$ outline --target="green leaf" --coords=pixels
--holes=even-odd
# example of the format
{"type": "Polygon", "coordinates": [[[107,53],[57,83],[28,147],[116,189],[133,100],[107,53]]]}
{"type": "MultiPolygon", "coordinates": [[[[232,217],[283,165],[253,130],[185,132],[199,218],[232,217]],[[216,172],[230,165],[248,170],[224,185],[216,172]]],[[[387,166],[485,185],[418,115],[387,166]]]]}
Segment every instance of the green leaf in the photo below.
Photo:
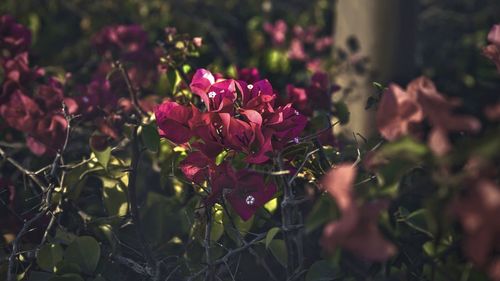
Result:
{"type": "Polygon", "coordinates": [[[67,274],[72,273],[81,273],[81,269],[79,265],[75,263],[64,261],[66,260],[63,260],[57,264],[55,268],[55,273],[57,273],[59,275],[67,274]]]}
{"type": "Polygon", "coordinates": [[[117,216],[121,217],[126,215],[128,210],[128,204],[127,191],[126,193],[127,188],[123,182],[119,180],[112,179],[104,177],[99,177],[102,181],[103,187],[102,191],[103,197],[103,202],[107,212],[108,216],[117,216]]]}
{"type": "Polygon", "coordinates": [[[216,165],[220,165],[224,160],[225,158],[228,154],[229,153],[225,150],[224,150],[216,156],[216,160],[215,161],[216,165]]]}
{"type": "Polygon", "coordinates": [[[108,147],[104,150],[100,151],[96,149],[94,149],[91,145],[91,148],[97,159],[99,164],[106,170],[109,163],[111,155],[111,147],[108,147]]]}
{"type": "Polygon", "coordinates": [[[276,235],[277,234],[279,233],[280,229],[281,228],[276,227],[272,227],[267,233],[265,240],[266,250],[269,246],[269,245],[272,241],[276,235]]]}
{"type": "Polygon", "coordinates": [[[350,118],[350,114],[349,110],[347,106],[344,102],[336,102],[338,103],[334,103],[334,109],[335,115],[339,120],[340,124],[344,124],[348,123],[350,118]]]}
{"type": "Polygon", "coordinates": [[[315,262],[309,269],[306,275],[305,281],[328,281],[336,279],[338,272],[329,262],[324,260],[320,260],[320,261],[315,262]]]}
{"type": "Polygon", "coordinates": [[[212,224],[211,228],[210,237],[212,241],[218,241],[222,235],[224,231],[223,220],[224,215],[224,211],[222,207],[218,204],[215,204],[212,211],[212,224]]]}
{"type": "Polygon", "coordinates": [[[226,206],[233,220],[232,224],[229,220],[230,220],[229,216],[225,216],[223,217],[223,221],[227,235],[234,241],[239,244],[241,242],[238,237],[238,235],[234,228],[233,229],[233,224],[237,229],[239,232],[241,237],[245,237],[248,232],[252,226],[254,221],[254,216],[252,216],[249,220],[245,221],[238,216],[232,209],[230,206],[226,206]]]}
{"type": "Polygon", "coordinates": [[[55,265],[61,261],[63,257],[63,251],[62,247],[58,244],[50,243],[51,244],[46,244],[38,251],[36,260],[38,265],[43,269],[50,272],[54,272],[55,265]]]}
{"type": "Polygon", "coordinates": [[[143,125],[141,131],[141,136],[143,143],[147,149],[148,149],[153,152],[158,152],[160,143],[160,137],[157,130],[156,124],[154,122],[147,125],[143,125]]]}
{"type": "Polygon", "coordinates": [[[63,245],[67,245],[74,241],[78,236],[70,232],[68,232],[61,228],[57,228],[56,231],[55,236],[55,240],[63,244],[63,245]]]}
{"type": "Polygon", "coordinates": [[[101,251],[100,247],[98,243],[93,237],[87,236],[81,236],[76,239],[69,245],[64,254],[64,258],[66,261],[75,263],[79,265],[83,272],[90,274],[94,272],[97,266],[100,256],[101,251]]]}
{"type": "Polygon", "coordinates": [[[172,95],[175,94],[178,86],[181,81],[181,78],[178,72],[174,69],[170,69],[167,73],[168,89],[169,91],[172,95]]]}
{"type": "Polygon", "coordinates": [[[31,271],[29,277],[28,281],[47,281],[54,276],[53,275],[53,274],[45,272],[39,271],[31,271]]]}
{"type": "Polygon", "coordinates": [[[337,212],[334,204],[332,200],[326,194],[322,194],[315,204],[313,208],[308,216],[306,220],[305,227],[306,233],[310,233],[327,222],[334,219],[337,212]]]}
{"type": "Polygon", "coordinates": [[[100,275],[97,276],[97,277],[92,280],[93,281],[106,281],[106,279],[100,275]]]}
{"type": "Polygon", "coordinates": [[[286,245],[284,240],[276,239],[274,241],[273,239],[269,245],[269,248],[271,252],[276,259],[283,267],[287,267],[287,250],[286,245]]]}
{"type": "Polygon", "coordinates": [[[49,279],[49,281],[84,281],[84,280],[81,276],[77,274],[74,274],[70,273],[72,274],[66,274],[59,276],[55,276],[49,279]]]}

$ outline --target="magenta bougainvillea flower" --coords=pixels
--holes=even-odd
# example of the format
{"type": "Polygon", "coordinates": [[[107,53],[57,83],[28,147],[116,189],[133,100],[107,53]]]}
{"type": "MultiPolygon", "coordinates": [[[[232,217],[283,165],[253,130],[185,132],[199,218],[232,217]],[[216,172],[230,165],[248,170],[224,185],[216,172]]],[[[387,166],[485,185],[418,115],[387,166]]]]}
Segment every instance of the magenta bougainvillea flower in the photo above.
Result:
{"type": "Polygon", "coordinates": [[[256,210],[273,197],[276,191],[275,184],[265,183],[264,177],[260,174],[246,170],[235,172],[227,160],[215,166],[215,157],[224,150],[230,155],[243,154],[243,160],[249,164],[259,164],[268,162],[272,154],[282,149],[301,134],[307,124],[307,118],[296,110],[291,103],[279,106],[275,104],[277,94],[268,80],[256,80],[258,72],[250,71],[251,77],[247,81],[219,78],[206,69],[198,69],[193,76],[190,86],[191,91],[201,99],[204,108],[199,108],[192,104],[188,106],[168,100],[154,109],[160,135],[177,144],[190,142],[192,150],[179,166],[187,179],[200,185],[205,181],[209,182],[210,191],[204,203],[210,205],[224,198],[228,200],[239,215],[245,220],[250,218],[256,210]]]}
{"type": "Polygon", "coordinates": [[[12,16],[8,15],[4,15],[0,17],[0,49],[4,52],[0,52],[0,57],[15,57],[18,53],[26,52],[29,48],[31,44],[31,33],[29,29],[22,25],[16,22],[12,16]]]}
{"type": "Polygon", "coordinates": [[[158,124],[160,136],[167,138],[171,140],[176,143],[183,143],[188,141],[191,137],[192,133],[188,125],[189,120],[193,117],[192,107],[183,106],[175,102],[167,101],[159,106],[155,112],[156,118],[158,124]]]}
{"type": "Polygon", "coordinates": [[[1,16],[0,21],[0,59],[2,70],[5,75],[1,85],[0,100],[0,115],[11,128],[25,133],[27,146],[35,155],[54,154],[63,146],[66,133],[67,122],[62,112],[62,105],[64,101],[69,114],[77,112],[77,103],[72,99],[64,96],[63,85],[53,77],[46,77],[43,69],[29,66],[29,49],[31,42],[31,34],[27,28],[17,23],[9,16],[1,16]],[[37,80],[44,77],[47,82],[41,84],[37,80]]]}
{"type": "Polygon", "coordinates": [[[278,46],[283,44],[284,43],[286,39],[286,35],[288,27],[285,21],[280,19],[273,24],[268,22],[264,23],[263,28],[266,33],[271,37],[273,44],[278,45],[278,46]]]}
{"type": "Polygon", "coordinates": [[[205,106],[203,110],[193,106],[189,107],[168,101],[156,108],[155,112],[160,134],[176,143],[184,143],[194,136],[202,140],[208,156],[213,157],[225,148],[244,153],[249,163],[262,163],[269,160],[269,155],[274,149],[283,147],[291,140],[299,136],[304,129],[307,119],[289,104],[282,106],[275,106],[276,94],[268,80],[260,80],[250,85],[241,80],[225,79],[216,79],[212,73],[204,69],[197,69],[190,84],[191,91],[199,96],[205,106]]]}
{"type": "Polygon", "coordinates": [[[340,89],[337,85],[330,85],[330,82],[327,73],[319,71],[312,75],[310,84],[307,88],[296,87],[292,85],[287,85],[287,102],[292,103],[295,108],[301,113],[308,116],[312,116],[314,110],[323,110],[328,111],[330,110],[332,94],[336,92],[340,89]]]}
{"type": "Polygon", "coordinates": [[[250,84],[254,83],[262,79],[260,77],[260,71],[259,73],[258,69],[253,67],[254,68],[246,68],[238,69],[238,80],[240,80],[250,84]]]}
{"type": "Polygon", "coordinates": [[[224,199],[228,201],[236,212],[242,219],[247,220],[252,217],[255,212],[273,197],[276,192],[276,187],[274,183],[270,182],[267,183],[262,175],[258,173],[244,169],[236,172],[234,170],[228,162],[224,162],[217,167],[213,159],[208,157],[200,151],[194,151],[187,156],[180,164],[180,168],[186,178],[196,183],[201,185],[204,181],[208,182],[210,192],[205,200],[205,204],[212,205],[219,201],[224,199]]]}
{"type": "Polygon", "coordinates": [[[331,169],[322,179],[322,185],[332,198],[334,198],[342,215],[340,220],[330,222],[324,227],[321,243],[327,251],[333,252],[338,246],[352,253],[360,258],[372,261],[385,261],[396,253],[396,247],[384,238],[377,225],[377,218],[380,212],[387,208],[387,201],[381,201],[372,202],[359,205],[354,194],[353,185],[356,175],[356,168],[350,164],[343,164],[331,169]]]}

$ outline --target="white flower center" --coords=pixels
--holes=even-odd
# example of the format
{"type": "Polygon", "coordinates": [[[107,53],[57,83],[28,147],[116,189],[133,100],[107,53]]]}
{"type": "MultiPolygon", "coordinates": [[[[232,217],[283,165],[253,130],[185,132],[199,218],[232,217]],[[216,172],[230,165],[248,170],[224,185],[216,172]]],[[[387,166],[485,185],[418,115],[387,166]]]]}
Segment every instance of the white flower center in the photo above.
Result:
{"type": "Polygon", "coordinates": [[[214,98],[217,94],[213,91],[212,91],[208,93],[208,97],[210,98],[214,98]]]}
{"type": "Polygon", "coordinates": [[[247,205],[254,205],[255,203],[255,199],[256,201],[255,197],[254,197],[250,195],[246,197],[245,201],[247,205]]]}
{"type": "Polygon", "coordinates": [[[299,143],[299,139],[300,138],[296,137],[293,139],[294,143],[298,144],[299,143]]]}
{"type": "Polygon", "coordinates": [[[297,117],[299,114],[300,114],[296,109],[295,112],[294,112],[297,117]]]}
{"type": "Polygon", "coordinates": [[[252,84],[248,84],[247,87],[249,90],[252,90],[254,86],[252,84]]]}

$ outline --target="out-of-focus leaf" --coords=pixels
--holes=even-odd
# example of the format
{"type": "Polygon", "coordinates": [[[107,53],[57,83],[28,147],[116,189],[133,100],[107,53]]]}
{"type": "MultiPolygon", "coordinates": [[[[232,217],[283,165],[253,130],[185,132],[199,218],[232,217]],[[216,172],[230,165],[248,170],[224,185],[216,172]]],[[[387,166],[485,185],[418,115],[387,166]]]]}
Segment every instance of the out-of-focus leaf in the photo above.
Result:
{"type": "Polygon", "coordinates": [[[154,122],[147,125],[142,126],[141,132],[141,136],[143,143],[147,149],[148,149],[153,152],[158,152],[160,143],[160,138],[155,124],[154,122]]]}
{"type": "Polygon", "coordinates": [[[238,216],[230,207],[226,206],[227,207],[233,221],[233,223],[231,223],[230,219],[228,216],[224,216],[223,219],[224,224],[224,228],[229,237],[238,244],[242,242],[238,239],[238,234],[234,229],[232,225],[234,224],[237,229],[238,230],[241,237],[245,237],[248,231],[249,231],[253,224],[254,220],[254,216],[252,216],[249,220],[245,221],[238,216]]]}
{"type": "Polygon", "coordinates": [[[339,120],[340,124],[344,124],[348,123],[350,118],[350,114],[349,110],[347,106],[344,102],[336,102],[338,103],[334,103],[334,111],[335,115],[339,120]]]}
{"type": "Polygon", "coordinates": [[[38,265],[43,269],[50,272],[53,272],[55,268],[55,265],[61,261],[63,257],[63,249],[59,244],[51,243],[50,244],[46,244],[38,251],[36,260],[38,265]]]}
{"type": "Polygon", "coordinates": [[[71,273],[70,274],[66,274],[58,276],[55,276],[49,279],[49,281],[84,281],[84,280],[80,275],[71,273]]]}
{"type": "Polygon", "coordinates": [[[320,261],[315,262],[309,269],[306,275],[305,281],[328,281],[335,280],[338,276],[338,270],[333,267],[330,263],[330,262],[324,260],[320,260],[320,261]]]}
{"type": "Polygon", "coordinates": [[[28,281],[47,281],[54,276],[52,274],[46,272],[36,271],[31,271],[29,277],[28,281]]]}
{"type": "Polygon", "coordinates": [[[55,239],[56,241],[61,243],[65,245],[67,245],[74,241],[78,236],[70,232],[68,232],[60,228],[57,228],[56,230],[55,239]]]}
{"type": "Polygon", "coordinates": [[[92,274],[96,268],[97,265],[100,258],[101,249],[97,241],[93,237],[87,236],[81,236],[76,239],[69,245],[64,254],[64,259],[69,262],[77,263],[85,273],[92,274]]]}
{"type": "Polygon", "coordinates": [[[282,266],[286,267],[287,265],[287,258],[288,260],[287,254],[287,250],[286,245],[284,240],[276,239],[274,241],[273,239],[269,245],[269,248],[271,252],[276,259],[282,266]]]}
{"type": "Polygon", "coordinates": [[[329,196],[322,194],[317,201],[314,206],[306,220],[305,229],[306,233],[310,233],[322,225],[331,220],[335,218],[336,211],[335,206],[329,196]]]}
{"type": "Polygon", "coordinates": [[[275,227],[274,227],[270,229],[269,230],[266,235],[265,242],[266,249],[267,249],[272,241],[276,235],[277,234],[279,233],[280,229],[281,228],[275,227]]]}

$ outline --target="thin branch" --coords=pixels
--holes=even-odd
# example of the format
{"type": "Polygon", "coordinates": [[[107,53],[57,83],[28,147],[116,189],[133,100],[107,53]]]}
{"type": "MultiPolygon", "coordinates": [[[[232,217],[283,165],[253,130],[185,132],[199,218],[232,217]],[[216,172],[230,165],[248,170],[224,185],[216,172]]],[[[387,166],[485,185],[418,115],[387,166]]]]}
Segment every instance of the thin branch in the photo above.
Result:
{"type": "Polygon", "coordinates": [[[129,179],[128,188],[130,208],[131,217],[136,229],[139,240],[143,250],[143,253],[148,264],[154,273],[155,277],[158,269],[156,261],[154,259],[152,251],[146,239],[142,230],[142,225],[140,217],[138,204],[137,199],[137,192],[136,187],[137,175],[138,167],[141,155],[141,151],[139,147],[138,138],[138,127],[134,126],[132,134],[132,153],[131,168],[129,172],[129,179]]]}
{"type": "Polygon", "coordinates": [[[147,112],[142,109],[139,104],[138,97],[138,90],[133,87],[131,80],[127,71],[121,62],[122,61],[116,61],[115,63],[115,67],[119,70],[123,77],[127,86],[132,104],[135,110],[142,116],[147,116],[147,112]]]}
{"type": "Polygon", "coordinates": [[[15,168],[28,177],[41,188],[41,191],[47,191],[47,187],[41,182],[34,172],[28,170],[15,160],[8,156],[7,155],[5,151],[0,147],[0,156],[15,167],[15,168]]]}
{"type": "Polygon", "coordinates": [[[211,262],[211,259],[210,254],[211,256],[210,249],[211,247],[210,242],[212,218],[211,210],[212,211],[211,207],[205,206],[206,220],[205,234],[204,243],[206,262],[208,266],[208,270],[206,271],[205,280],[209,280],[209,281],[213,280],[214,276],[214,269],[211,262]]]}
{"type": "MultiPolygon", "coordinates": [[[[212,263],[212,266],[216,266],[224,263],[228,261],[231,257],[244,251],[255,244],[262,240],[266,235],[266,233],[259,233],[255,238],[241,246],[241,247],[234,249],[230,251],[225,255],[223,257],[216,260],[212,263]]],[[[193,275],[187,280],[193,280],[204,273],[209,269],[206,265],[204,268],[193,275]]]]}

